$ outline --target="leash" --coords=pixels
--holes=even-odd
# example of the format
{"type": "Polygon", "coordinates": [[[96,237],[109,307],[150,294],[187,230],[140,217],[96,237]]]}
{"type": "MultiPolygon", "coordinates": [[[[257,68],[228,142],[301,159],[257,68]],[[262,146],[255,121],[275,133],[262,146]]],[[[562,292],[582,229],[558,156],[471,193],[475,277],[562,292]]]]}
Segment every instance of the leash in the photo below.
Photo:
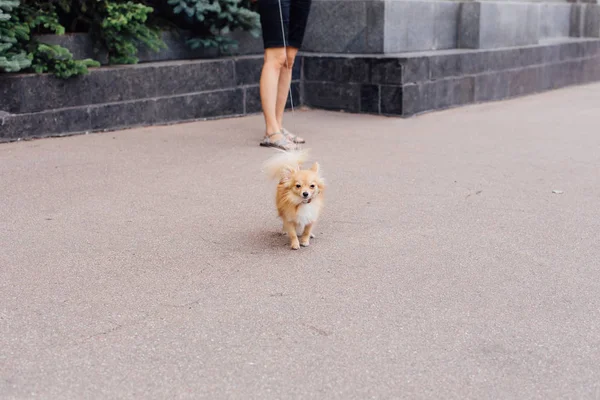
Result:
{"type": "MultiPolygon", "coordinates": [[[[278,0],[279,9],[280,15],[280,19],[282,31],[282,35],[285,55],[286,57],[286,67],[289,71],[289,65],[287,57],[287,45],[286,41],[284,23],[283,18],[282,5],[281,1],[283,0],[278,0]]],[[[292,115],[296,115],[294,113],[294,106],[292,92],[292,79],[290,80],[289,95],[292,112],[292,115]]]]}

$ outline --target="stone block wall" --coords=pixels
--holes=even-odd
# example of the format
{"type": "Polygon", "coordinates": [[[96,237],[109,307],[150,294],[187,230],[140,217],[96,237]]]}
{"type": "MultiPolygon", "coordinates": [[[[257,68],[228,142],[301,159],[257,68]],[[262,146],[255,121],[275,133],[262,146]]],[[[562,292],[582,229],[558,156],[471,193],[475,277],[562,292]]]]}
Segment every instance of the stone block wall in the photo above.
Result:
{"type": "Polygon", "coordinates": [[[359,56],[324,54],[305,57],[303,82],[305,104],[312,107],[361,113],[403,116],[410,116],[436,110],[476,103],[501,100],[579,84],[600,81],[600,41],[586,39],[565,43],[538,45],[516,48],[484,50],[450,50],[399,55],[359,56]]]}
{"type": "MultiPolygon", "coordinates": [[[[148,125],[165,124],[202,119],[237,116],[261,112],[261,100],[258,86],[262,64],[262,56],[245,56],[223,59],[158,62],[124,66],[105,67],[91,70],[90,74],[67,80],[59,79],[47,74],[6,74],[0,76],[0,141],[117,129],[148,125]]],[[[301,58],[294,67],[292,90],[294,104],[301,104],[300,91],[301,58]]]]}
{"type": "Polygon", "coordinates": [[[550,40],[572,37],[600,37],[600,6],[596,4],[586,4],[559,2],[485,0],[481,1],[419,0],[314,0],[304,47],[304,51],[320,53],[371,54],[391,54],[405,52],[439,50],[462,48],[477,49],[489,49],[540,44],[550,40]]]}
{"type": "Polygon", "coordinates": [[[540,39],[540,5],[526,2],[514,3],[485,1],[487,2],[468,2],[461,5],[459,25],[459,35],[458,48],[488,49],[538,44],[540,39]]]}

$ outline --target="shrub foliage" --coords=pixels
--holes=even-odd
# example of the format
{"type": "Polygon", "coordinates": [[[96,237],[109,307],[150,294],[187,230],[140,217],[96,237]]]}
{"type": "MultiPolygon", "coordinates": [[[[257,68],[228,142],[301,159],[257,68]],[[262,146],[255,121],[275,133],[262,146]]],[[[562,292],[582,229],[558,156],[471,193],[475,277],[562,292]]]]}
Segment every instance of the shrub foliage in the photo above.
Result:
{"type": "Polygon", "coordinates": [[[165,47],[160,34],[161,30],[172,29],[185,31],[190,48],[207,47],[217,47],[226,53],[237,43],[226,35],[233,30],[246,30],[257,36],[260,26],[258,15],[253,11],[250,0],[0,0],[0,72],[22,72],[52,73],[61,78],[66,78],[87,73],[89,67],[100,66],[96,60],[75,60],[70,52],[61,46],[43,43],[43,34],[90,33],[96,50],[102,50],[107,53],[111,64],[129,64],[138,62],[137,54],[139,49],[144,47],[157,51],[165,47]]]}

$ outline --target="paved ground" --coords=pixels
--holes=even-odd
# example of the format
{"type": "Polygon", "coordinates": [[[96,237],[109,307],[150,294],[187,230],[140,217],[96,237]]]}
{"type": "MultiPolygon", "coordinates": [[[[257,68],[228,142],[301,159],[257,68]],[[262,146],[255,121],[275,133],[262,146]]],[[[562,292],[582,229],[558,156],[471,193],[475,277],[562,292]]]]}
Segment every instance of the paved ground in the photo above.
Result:
{"type": "Polygon", "coordinates": [[[289,251],[274,212],[272,187],[259,172],[270,151],[256,146],[261,130],[260,116],[0,145],[0,398],[115,398],[165,399],[172,398],[305,398],[342,399],[365,398],[556,398],[600,399],[600,86],[595,84],[512,101],[436,113],[409,120],[320,112],[296,112],[288,126],[306,136],[329,181],[328,205],[311,248],[289,251]]]}

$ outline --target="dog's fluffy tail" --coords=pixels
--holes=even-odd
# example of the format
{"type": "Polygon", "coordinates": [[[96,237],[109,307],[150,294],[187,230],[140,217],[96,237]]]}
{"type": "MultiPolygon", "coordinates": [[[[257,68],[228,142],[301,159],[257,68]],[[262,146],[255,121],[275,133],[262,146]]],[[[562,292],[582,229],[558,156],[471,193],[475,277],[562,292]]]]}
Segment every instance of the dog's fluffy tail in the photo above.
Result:
{"type": "Polygon", "coordinates": [[[270,158],[266,161],[263,167],[263,170],[271,180],[280,180],[290,171],[297,171],[308,158],[308,150],[295,150],[293,151],[281,151],[270,158]]]}

